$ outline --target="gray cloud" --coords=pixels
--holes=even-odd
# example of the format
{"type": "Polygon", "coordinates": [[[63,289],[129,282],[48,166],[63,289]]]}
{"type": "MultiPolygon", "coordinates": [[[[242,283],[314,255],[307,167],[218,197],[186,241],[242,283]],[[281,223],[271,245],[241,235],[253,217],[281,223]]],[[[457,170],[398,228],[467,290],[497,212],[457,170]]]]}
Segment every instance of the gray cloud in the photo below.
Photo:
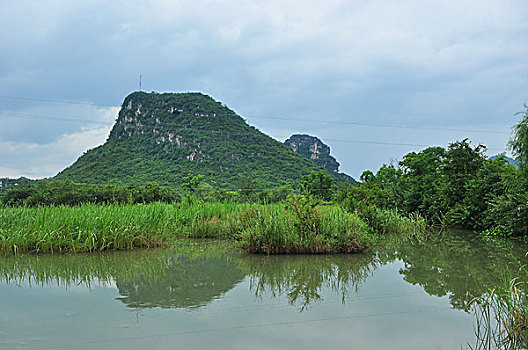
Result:
{"type": "MultiPolygon", "coordinates": [[[[25,96],[48,99],[89,101],[99,105],[118,105],[129,92],[136,89],[139,74],[143,75],[145,89],[160,91],[202,91],[227,104],[263,130],[300,131],[336,139],[359,137],[373,141],[388,140],[411,143],[446,143],[469,135],[476,142],[504,145],[507,137],[485,134],[470,134],[336,126],[303,122],[254,119],[250,116],[284,116],[302,119],[328,119],[426,126],[509,129],[528,94],[528,64],[525,59],[528,52],[528,9],[523,1],[368,1],[263,1],[258,3],[243,1],[123,1],[106,2],[22,1],[3,4],[0,19],[1,36],[0,44],[6,54],[0,56],[0,96],[25,96]]],[[[65,135],[80,135],[93,125],[31,121],[2,117],[9,113],[37,113],[61,116],[70,115],[80,119],[112,120],[105,108],[84,108],[1,98],[0,142],[47,145],[55,142],[65,135]]],[[[356,176],[366,168],[375,168],[392,158],[400,158],[409,148],[328,142],[344,169],[356,176]]],[[[0,154],[0,161],[16,158],[16,148],[9,148],[10,154],[0,154]]],[[[31,173],[52,175],[57,169],[31,173]]],[[[23,174],[21,161],[12,167],[23,174]]]]}

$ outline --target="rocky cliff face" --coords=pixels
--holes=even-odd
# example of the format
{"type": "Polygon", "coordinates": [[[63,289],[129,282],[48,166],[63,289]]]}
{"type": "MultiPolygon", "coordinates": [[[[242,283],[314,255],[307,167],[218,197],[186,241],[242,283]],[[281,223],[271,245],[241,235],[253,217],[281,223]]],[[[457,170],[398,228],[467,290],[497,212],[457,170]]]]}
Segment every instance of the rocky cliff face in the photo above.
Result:
{"type": "Polygon", "coordinates": [[[318,138],[313,136],[302,134],[295,134],[285,141],[284,144],[292,149],[294,152],[299,154],[306,158],[313,160],[316,164],[325,169],[341,181],[352,183],[356,183],[353,178],[346,174],[339,172],[339,167],[340,165],[334,157],[330,155],[330,147],[325,144],[318,138]]]}
{"type": "Polygon", "coordinates": [[[313,160],[317,164],[332,173],[337,173],[340,165],[335,158],[330,155],[330,148],[315,136],[297,134],[292,136],[284,142],[286,146],[290,147],[294,152],[299,154],[306,158],[313,160]]]}

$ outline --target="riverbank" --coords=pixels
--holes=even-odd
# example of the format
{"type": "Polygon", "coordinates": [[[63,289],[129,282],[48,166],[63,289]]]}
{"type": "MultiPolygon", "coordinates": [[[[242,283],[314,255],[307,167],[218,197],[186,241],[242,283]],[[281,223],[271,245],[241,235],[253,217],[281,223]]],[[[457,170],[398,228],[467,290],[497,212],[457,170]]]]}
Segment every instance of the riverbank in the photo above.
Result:
{"type": "Polygon", "coordinates": [[[409,235],[425,231],[425,223],[421,218],[408,219],[391,212],[378,210],[375,215],[370,214],[368,219],[362,218],[360,214],[347,212],[337,205],[317,206],[304,197],[298,197],[286,203],[278,204],[208,203],[203,202],[167,204],[155,203],[144,205],[103,205],[85,204],[77,206],[33,207],[8,207],[0,209],[0,252],[9,254],[30,253],[69,253],[111,250],[128,250],[141,247],[169,246],[174,239],[185,238],[210,238],[236,240],[238,246],[250,253],[282,254],[289,253],[354,253],[366,250],[373,246],[384,232],[391,232],[409,235]]]}

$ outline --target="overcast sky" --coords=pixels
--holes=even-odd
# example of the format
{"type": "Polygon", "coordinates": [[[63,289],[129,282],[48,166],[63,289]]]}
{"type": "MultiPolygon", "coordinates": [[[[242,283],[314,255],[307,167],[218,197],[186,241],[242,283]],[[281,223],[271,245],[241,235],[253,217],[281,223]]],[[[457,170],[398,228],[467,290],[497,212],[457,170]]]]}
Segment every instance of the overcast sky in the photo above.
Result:
{"type": "Polygon", "coordinates": [[[143,89],[161,92],[201,91],[224,103],[261,130],[282,141],[293,133],[305,133],[317,136],[330,146],[343,171],[357,178],[366,169],[377,170],[382,164],[397,160],[410,151],[418,151],[426,145],[444,145],[467,137],[474,143],[485,143],[489,148],[489,156],[505,150],[511,128],[518,118],[514,116],[528,100],[528,3],[524,0],[443,0],[249,1],[196,0],[148,1],[0,1],[0,177],[50,177],[75,161],[83,152],[104,142],[125,96],[138,88],[139,74],[143,76],[143,89]],[[384,125],[369,126],[321,121],[384,125]],[[51,102],[46,100],[78,102],[82,103],[51,102]],[[406,126],[414,128],[396,128],[387,126],[406,126]]]}

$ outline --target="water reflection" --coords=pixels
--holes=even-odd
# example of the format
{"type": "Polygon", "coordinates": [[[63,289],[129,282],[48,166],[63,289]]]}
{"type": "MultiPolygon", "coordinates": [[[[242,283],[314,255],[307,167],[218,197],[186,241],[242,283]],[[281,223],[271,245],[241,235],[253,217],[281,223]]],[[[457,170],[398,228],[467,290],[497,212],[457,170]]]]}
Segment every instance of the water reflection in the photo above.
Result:
{"type": "Polygon", "coordinates": [[[346,296],[355,291],[379,265],[375,255],[307,256],[250,256],[237,253],[230,244],[216,242],[212,243],[194,243],[180,246],[172,250],[149,250],[86,255],[57,255],[6,257],[0,260],[0,283],[27,285],[31,287],[43,287],[53,285],[69,288],[73,286],[84,286],[90,289],[93,285],[114,286],[118,288],[120,301],[130,308],[193,308],[203,306],[222,296],[247,277],[249,288],[258,299],[268,292],[271,297],[286,295],[290,305],[298,305],[302,311],[313,303],[323,301],[323,290],[329,291],[345,301],[346,296]]]}
{"type": "Polygon", "coordinates": [[[233,256],[225,253],[216,254],[209,252],[209,254],[204,254],[189,256],[179,254],[167,257],[164,261],[166,265],[162,274],[154,277],[147,273],[141,273],[131,278],[116,276],[116,284],[122,297],[118,298],[130,308],[147,308],[151,307],[174,308],[191,308],[205,305],[229,291],[245,277],[242,272],[237,266],[236,261],[233,256]]]}
{"type": "Polygon", "coordinates": [[[468,311],[470,300],[502,284],[504,274],[507,269],[517,271],[518,266],[527,262],[526,254],[528,247],[525,242],[501,239],[484,239],[471,232],[445,232],[447,233],[431,235],[425,242],[403,244],[379,252],[380,260],[386,263],[399,259],[404,262],[404,268],[399,271],[405,281],[414,285],[421,285],[429,295],[441,297],[448,295],[451,304],[454,308],[468,311]]]}
{"type": "Polygon", "coordinates": [[[153,307],[172,308],[189,308],[202,306],[232,289],[238,283],[243,280],[244,274],[237,265],[230,244],[219,242],[188,242],[180,243],[174,250],[142,250],[130,252],[118,252],[84,255],[55,255],[4,257],[0,260],[0,283],[13,284],[21,286],[37,287],[56,286],[67,288],[81,286],[89,288],[93,286],[115,286],[119,290],[121,302],[132,308],[149,308],[153,307]]]}
{"type": "Polygon", "coordinates": [[[526,264],[526,244],[503,240],[485,241],[473,234],[456,233],[436,236],[423,242],[400,242],[389,244],[383,249],[371,254],[331,256],[249,256],[238,253],[230,243],[212,242],[183,242],[171,250],[151,250],[84,255],[57,255],[6,257],[0,258],[0,283],[26,285],[32,287],[53,285],[65,287],[77,286],[110,285],[118,288],[121,302],[131,308],[191,308],[204,306],[225,294],[246,278],[251,291],[258,299],[267,294],[272,297],[285,296],[289,303],[302,311],[311,305],[322,301],[325,293],[333,294],[345,302],[347,297],[355,292],[375,271],[379,266],[401,260],[405,266],[399,271],[405,281],[414,285],[420,285],[428,294],[441,297],[447,295],[452,306],[457,309],[468,310],[469,295],[478,296],[500,284],[505,268],[515,260],[526,264]]]}
{"type": "Polygon", "coordinates": [[[290,306],[299,305],[301,311],[305,309],[312,304],[323,300],[323,290],[330,291],[341,298],[343,304],[350,292],[356,292],[358,287],[369,277],[379,264],[374,254],[363,254],[361,255],[353,255],[313,256],[301,255],[285,257],[281,256],[247,256],[241,259],[241,263],[249,277],[250,287],[258,299],[265,294],[269,294],[273,297],[286,295],[290,306]]]}

